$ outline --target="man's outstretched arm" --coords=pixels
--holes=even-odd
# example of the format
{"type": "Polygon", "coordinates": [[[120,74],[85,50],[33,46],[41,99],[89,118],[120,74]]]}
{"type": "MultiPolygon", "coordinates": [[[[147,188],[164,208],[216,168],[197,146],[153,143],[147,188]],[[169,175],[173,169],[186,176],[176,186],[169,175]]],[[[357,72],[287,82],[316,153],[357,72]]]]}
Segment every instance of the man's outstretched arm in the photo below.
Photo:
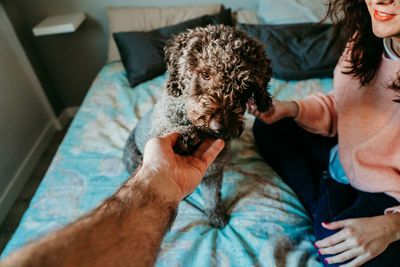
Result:
{"type": "Polygon", "coordinates": [[[22,249],[12,254],[0,263],[0,267],[7,266],[150,266],[154,264],[163,238],[174,217],[179,202],[197,187],[209,165],[223,148],[224,144],[222,140],[206,140],[192,156],[185,157],[175,154],[172,149],[178,135],[175,133],[162,138],[151,139],[145,147],[143,165],[119,189],[114,195],[107,199],[96,208],[73,223],[22,249]]]}

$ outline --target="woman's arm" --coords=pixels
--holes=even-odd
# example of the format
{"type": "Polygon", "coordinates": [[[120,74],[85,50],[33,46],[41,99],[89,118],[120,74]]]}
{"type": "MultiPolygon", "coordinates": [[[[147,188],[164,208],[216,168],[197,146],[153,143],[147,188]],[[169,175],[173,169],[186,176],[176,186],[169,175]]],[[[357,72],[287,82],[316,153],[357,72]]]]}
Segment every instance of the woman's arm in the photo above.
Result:
{"type": "Polygon", "coordinates": [[[224,144],[222,140],[207,140],[203,142],[193,156],[184,157],[174,153],[172,148],[179,134],[174,133],[163,138],[151,139],[145,147],[143,165],[138,172],[130,177],[113,196],[107,199],[94,210],[68,226],[12,254],[2,262],[0,262],[0,266],[133,266],[150,266],[154,265],[163,237],[173,219],[179,201],[192,192],[200,182],[209,165],[223,148],[224,144]]]}
{"type": "Polygon", "coordinates": [[[400,214],[394,213],[380,216],[363,218],[350,219],[328,223],[324,223],[321,225],[327,229],[334,230],[341,229],[339,232],[322,240],[317,241],[315,244],[319,249],[319,253],[323,255],[332,254],[336,255],[325,259],[327,263],[331,264],[344,262],[353,259],[348,263],[341,266],[345,267],[354,266],[359,266],[379,255],[387,248],[389,244],[400,239],[400,214]]]}
{"type": "Polygon", "coordinates": [[[266,123],[270,124],[286,117],[293,117],[299,125],[308,131],[316,134],[320,134],[326,136],[335,136],[337,132],[337,107],[336,100],[334,96],[334,92],[326,95],[321,93],[317,93],[309,96],[304,100],[286,101],[273,100],[273,107],[268,112],[260,113],[257,109],[256,105],[252,102],[249,102],[248,107],[248,112],[266,123]]]}
{"type": "Polygon", "coordinates": [[[335,97],[335,91],[333,90],[328,94],[316,93],[307,97],[303,100],[298,100],[294,101],[299,105],[299,111],[297,117],[295,117],[296,122],[301,126],[308,131],[316,134],[320,134],[326,136],[335,136],[337,133],[337,117],[338,115],[336,98],[335,97]]]}

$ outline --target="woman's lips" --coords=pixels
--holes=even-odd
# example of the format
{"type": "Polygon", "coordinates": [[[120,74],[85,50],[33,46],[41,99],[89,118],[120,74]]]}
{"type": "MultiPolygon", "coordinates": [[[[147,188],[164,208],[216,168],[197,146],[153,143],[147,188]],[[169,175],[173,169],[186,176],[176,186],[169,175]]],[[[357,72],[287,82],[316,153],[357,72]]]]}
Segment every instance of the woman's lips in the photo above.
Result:
{"type": "Polygon", "coordinates": [[[374,10],[374,17],[376,20],[383,21],[387,21],[392,19],[397,15],[395,14],[391,14],[380,11],[374,10]]]}

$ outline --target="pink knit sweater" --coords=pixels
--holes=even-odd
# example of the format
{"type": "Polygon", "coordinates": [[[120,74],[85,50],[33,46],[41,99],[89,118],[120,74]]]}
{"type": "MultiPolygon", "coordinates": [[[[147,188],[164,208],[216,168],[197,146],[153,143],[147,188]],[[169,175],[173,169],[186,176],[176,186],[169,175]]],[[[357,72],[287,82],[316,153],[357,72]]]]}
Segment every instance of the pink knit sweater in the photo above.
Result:
{"type": "MultiPolygon", "coordinates": [[[[361,87],[359,81],[351,76],[341,73],[349,63],[342,57],[335,70],[334,75],[333,90],[328,94],[317,93],[297,102],[300,108],[298,115],[295,119],[299,125],[311,132],[333,137],[338,134],[339,157],[348,179],[351,185],[360,190],[370,192],[384,192],[400,201],[400,103],[392,102],[396,97],[396,93],[387,87],[396,79],[400,66],[400,62],[389,59],[383,55],[381,63],[375,77],[367,86],[361,87]]],[[[386,212],[400,212],[400,205],[386,210],[386,212]]]]}

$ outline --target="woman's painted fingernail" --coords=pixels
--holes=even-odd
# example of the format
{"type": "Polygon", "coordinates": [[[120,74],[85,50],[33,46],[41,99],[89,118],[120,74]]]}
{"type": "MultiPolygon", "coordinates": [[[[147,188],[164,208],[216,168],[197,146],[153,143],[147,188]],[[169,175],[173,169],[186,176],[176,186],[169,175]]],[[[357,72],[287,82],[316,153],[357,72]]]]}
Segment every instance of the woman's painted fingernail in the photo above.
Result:
{"type": "Polygon", "coordinates": [[[320,249],[319,251],[318,249],[318,254],[321,255],[320,249]]]}
{"type": "Polygon", "coordinates": [[[315,248],[319,248],[318,247],[315,243],[314,246],[315,248]]]}
{"type": "Polygon", "coordinates": [[[328,264],[328,263],[327,259],[324,259],[324,263],[328,264]]]}
{"type": "Polygon", "coordinates": [[[324,222],[321,224],[325,225],[329,225],[331,223],[327,222],[324,222]]]}

